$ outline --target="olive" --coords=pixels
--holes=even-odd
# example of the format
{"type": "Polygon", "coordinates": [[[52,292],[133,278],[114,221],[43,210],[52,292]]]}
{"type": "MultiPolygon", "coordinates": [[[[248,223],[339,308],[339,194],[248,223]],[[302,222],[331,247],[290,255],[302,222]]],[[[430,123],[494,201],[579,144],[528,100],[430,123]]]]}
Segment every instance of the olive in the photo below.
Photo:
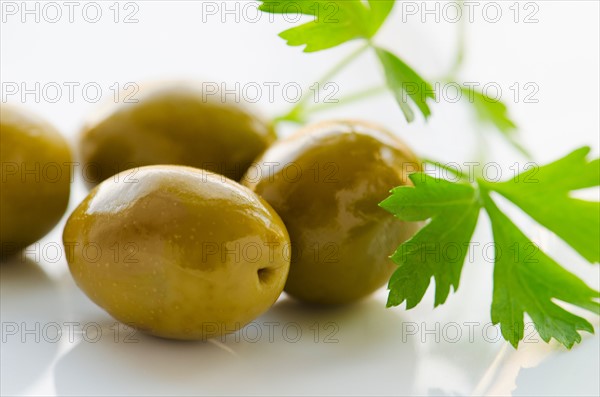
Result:
{"type": "Polygon", "coordinates": [[[142,85],[139,94],[127,100],[134,102],[117,106],[104,117],[100,115],[86,124],[81,132],[79,145],[85,181],[92,186],[124,170],[149,165],[169,164],[190,166],[209,170],[239,181],[254,159],[264,151],[276,138],[273,128],[264,120],[241,104],[224,102],[220,95],[203,91],[201,86],[172,84],[145,89],[142,85]]]}
{"type": "Polygon", "coordinates": [[[72,167],[71,151],[66,141],[54,127],[37,117],[14,107],[3,104],[0,108],[0,162],[2,167],[0,201],[0,234],[1,254],[3,258],[12,255],[43,237],[58,223],[65,211],[69,201],[72,167]]]}
{"type": "Polygon", "coordinates": [[[266,202],[248,189],[220,175],[194,168],[181,166],[149,166],[139,168],[135,174],[105,181],[95,188],[70,216],[63,233],[63,240],[71,273],[78,286],[96,303],[119,321],[153,335],[175,339],[205,339],[236,331],[268,309],[281,294],[289,269],[290,247],[288,234],[280,218],[266,202]]]}
{"type": "Polygon", "coordinates": [[[389,195],[390,188],[409,184],[408,173],[419,168],[417,158],[402,141],[379,126],[359,121],[330,121],[307,127],[270,147],[244,177],[243,183],[264,198],[279,214],[287,227],[292,245],[291,265],[285,291],[292,296],[306,302],[320,304],[345,304],[366,296],[385,284],[396,267],[389,257],[400,244],[416,232],[420,225],[399,221],[377,205],[389,195]]]}

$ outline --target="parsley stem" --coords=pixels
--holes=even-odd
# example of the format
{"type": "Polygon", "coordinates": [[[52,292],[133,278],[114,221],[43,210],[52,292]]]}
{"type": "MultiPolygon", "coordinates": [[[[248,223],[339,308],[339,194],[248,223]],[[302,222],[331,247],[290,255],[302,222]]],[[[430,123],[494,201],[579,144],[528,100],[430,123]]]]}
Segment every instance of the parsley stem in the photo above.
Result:
{"type": "MultiPolygon", "coordinates": [[[[328,83],[330,79],[334,77],[351,63],[369,48],[371,47],[370,42],[367,42],[343,59],[319,79],[318,84],[318,89],[320,92],[324,84],[328,83]]],[[[314,94],[312,90],[308,89],[303,92],[303,93],[301,98],[289,112],[283,116],[278,117],[274,120],[277,121],[287,120],[292,121],[300,119],[300,116],[305,108],[307,103],[314,94]]]]}
{"type": "MultiPolygon", "coordinates": [[[[448,72],[442,78],[438,79],[443,82],[451,82],[456,79],[457,74],[458,74],[463,64],[465,58],[466,48],[466,25],[465,18],[461,18],[458,23],[457,40],[457,51],[453,63],[450,68],[448,72]]],[[[458,4],[464,15],[464,1],[459,1],[458,4]]]]}
{"type": "Polygon", "coordinates": [[[513,147],[515,149],[528,160],[532,160],[533,158],[532,154],[523,146],[513,134],[507,133],[509,134],[502,134],[502,135],[513,147]]]}
{"type": "Polygon", "coordinates": [[[381,94],[385,93],[389,90],[387,86],[376,86],[347,95],[340,98],[334,102],[328,102],[309,107],[305,109],[305,114],[309,114],[321,112],[333,108],[340,106],[344,106],[370,97],[377,96],[381,94]]]}
{"type": "MultiPolygon", "coordinates": [[[[348,65],[352,62],[357,58],[371,46],[370,42],[367,42],[350,54],[336,65],[323,76],[319,81],[319,86],[322,86],[344,69],[348,65]]],[[[306,98],[304,98],[304,102],[306,102],[306,98]]]]}

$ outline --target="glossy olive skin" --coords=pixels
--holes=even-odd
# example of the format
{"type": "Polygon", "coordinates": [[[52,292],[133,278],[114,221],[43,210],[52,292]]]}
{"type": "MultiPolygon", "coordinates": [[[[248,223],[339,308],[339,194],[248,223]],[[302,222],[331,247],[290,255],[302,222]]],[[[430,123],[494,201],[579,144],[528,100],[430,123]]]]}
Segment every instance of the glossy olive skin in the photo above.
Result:
{"type": "Polygon", "coordinates": [[[0,163],[2,167],[0,198],[0,215],[1,257],[5,258],[14,254],[43,237],[57,224],[66,210],[69,200],[72,171],[72,159],[69,145],[56,129],[44,121],[19,109],[3,104],[0,108],[0,163]]]}
{"type": "Polygon", "coordinates": [[[410,184],[407,171],[418,169],[418,160],[402,141],[378,126],[358,121],[332,121],[310,126],[275,144],[258,160],[259,166],[250,169],[242,182],[269,202],[286,224],[292,244],[292,261],[285,291],[292,296],[306,302],[320,304],[343,304],[355,301],[368,295],[386,283],[396,267],[389,257],[400,244],[415,233],[419,225],[400,221],[379,207],[378,203],[386,198],[393,187],[410,184]]]}
{"type": "Polygon", "coordinates": [[[78,286],[97,304],[118,320],[153,335],[173,339],[194,340],[210,338],[236,331],[268,309],[282,292],[289,269],[290,247],[288,234],[280,218],[268,204],[248,189],[222,176],[190,167],[174,166],[149,166],[141,168],[126,182],[127,171],[119,175],[119,181],[107,180],[95,188],[68,219],[63,235],[70,270],[78,286]]]}
{"type": "Polygon", "coordinates": [[[261,154],[276,138],[274,131],[268,123],[241,104],[225,102],[220,94],[203,93],[198,85],[172,84],[149,88],[140,87],[140,92],[133,97],[140,102],[119,105],[107,116],[89,122],[83,129],[80,136],[80,153],[85,172],[84,177],[89,186],[93,186],[111,176],[128,169],[149,165],[166,164],[182,165],[200,168],[224,175],[233,180],[239,181],[253,160],[261,154]]]}

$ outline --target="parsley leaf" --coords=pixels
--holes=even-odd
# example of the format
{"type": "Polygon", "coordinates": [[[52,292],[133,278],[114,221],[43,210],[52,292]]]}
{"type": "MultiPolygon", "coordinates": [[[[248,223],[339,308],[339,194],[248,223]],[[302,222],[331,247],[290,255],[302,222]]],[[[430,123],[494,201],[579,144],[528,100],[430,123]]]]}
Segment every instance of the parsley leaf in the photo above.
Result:
{"type": "Polygon", "coordinates": [[[578,306],[596,313],[600,311],[600,305],[593,300],[600,297],[598,292],[588,287],[585,283],[562,267],[542,251],[523,234],[520,229],[501,212],[487,195],[483,194],[486,210],[491,220],[495,245],[494,287],[491,316],[494,324],[500,324],[503,337],[516,348],[524,333],[524,312],[531,317],[540,336],[547,343],[552,337],[568,348],[581,341],[581,337],[577,331],[580,330],[594,333],[593,326],[586,320],[567,311],[553,302],[554,299],[578,306]]]}
{"type": "Polygon", "coordinates": [[[596,263],[600,261],[600,209],[598,203],[577,199],[569,196],[571,191],[597,186],[600,178],[600,159],[589,161],[585,158],[591,150],[584,146],[561,159],[542,167],[533,167],[520,174],[517,181],[511,180],[494,184],[490,188],[504,196],[522,209],[538,222],[556,234],[571,246],[587,260],[596,263]]]}
{"type": "Polygon", "coordinates": [[[278,14],[285,14],[300,13],[314,16],[324,9],[327,4],[333,3],[328,0],[314,0],[310,1],[288,0],[262,0],[262,4],[260,4],[259,9],[260,11],[278,14]]]}
{"type": "Polygon", "coordinates": [[[391,12],[395,3],[393,0],[371,0],[367,2],[360,0],[318,0],[314,1],[304,0],[263,0],[259,8],[263,12],[286,14],[302,14],[314,16],[314,20],[284,31],[279,35],[291,46],[300,46],[305,45],[304,52],[313,52],[331,48],[355,39],[368,39],[368,45],[374,49],[384,69],[387,85],[394,95],[408,122],[413,121],[415,116],[411,107],[408,103],[408,97],[416,105],[425,118],[429,117],[431,112],[427,103],[428,98],[435,99],[434,92],[430,84],[409,66],[389,51],[372,45],[370,40],[379,30],[391,12]]]}
{"type": "Polygon", "coordinates": [[[476,191],[472,185],[453,183],[443,180],[437,180],[425,174],[417,173],[409,175],[415,187],[404,186],[393,189],[391,196],[379,205],[403,221],[420,221],[431,219],[431,221],[409,240],[400,246],[391,259],[399,266],[391,278],[388,287],[390,291],[387,306],[397,306],[406,300],[408,308],[412,308],[421,301],[433,276],[436,284],[435,306],[444,303],[452,286],[455,291],[458,287],[463,264],[467,251],[480,211],[480,205],[476,191]]]}
{"type": "Polygon", "coordinates": [[[259,8],[263,12],[286,14],[295,14],[300,13],[316,17],[313,21],[303,24],[280,33],[280,37],[286,40],[288,45],[293,46],[306,45],[304,52],[313,52],[331,48],[357,38],[369,39],[375,35],[393,8],[394,1],[389,0],[372,0],[366,3],[360,0],[319,0],[315,1],[303,0],[263,0],[259,8]]]}
{"type": "Polygon", "coordinates": [[[427,82],[409,66],[392,53],[384,49],[375,47],[377,55],[384,69],[386,78],[387,85],[393,93],[408,122],[414,121],[414,113],[407,101],[407,96],[415,103],[425,118],[429,117],[431,112],[427,103],[427,98],[435,99],[435,95],[431,85],[427,82]]]}
{"type": "Polygon", "coordinates": [[[473,106],[476,112],[478,119],[482,122],[488,122],[492,124],[505,134],[510,134],[516,130],[516,124],[509,118],[507,106],[499,100],[493,99],[482,93],[477,91],[470,87],[461,87],[463,94],[473,106]]]}
{"type": "Polygon", "coordinates": [[[509,116],[507,107],[504,103],[497,99],[491,98],[481,92],[477,91],[472,87],[466,87],[461,87],[463,95],[473,107],[477,120],[483,124],[490,124],[496,127],[514,148],[515,148],[527,158],[531,158],[530,154],[516,139],[515,134],[517,130],[516,124],[509,116]]]}
{"type": "Polygon", "coordinates": [[[379,30],[389,15],[393,8],[396,0],[369,0],[368,3],[371,10],[370,15],[370,24],[371,32],[369,37],[373,37],[379,30]]]}
{"type": "Polygon", "coordinates": [[[491,221],[495,246],[494,285],[491,316],[494,324],[500,324],[503,337],[516,347],[524,335],[524,313],[529,314],[541,337],[546,342],[554,338],[568,348],[581,341],[580,331],[594,332],[589,322],[558,305],[557,300],[600,314],[599,293],[561,266],[531,242],[519,228],[498,208],[490,196],[490,191],[502,195],[517,205],[541,224],[558,235],[589,261],[597,262],[600,243],[599,232],[600,203],[568,197],[571,191],[600,185],[600,159],[588,160],[589,148],[581,148],[559,160],[545,166],[524,171],[511,180],[500,182],[477,180],[475,184],[455,183],[418,173],[410,175],[415,187],[404,186],[392,190],[392,194],[380,205],[404,221],[431,221],[411,239],[402,244],[391,257],[399,267],[390,279],[388,306],[395,306],[407,301],[407,308],[412,308],[421,301],[433,276],[436,283],[435,306],[446,301],[451,285],[456,291],[465,257],[481,208],[487,212],[491,221]],[[465,248],[456,255],[449,255],[447,247],[465,248]]]}

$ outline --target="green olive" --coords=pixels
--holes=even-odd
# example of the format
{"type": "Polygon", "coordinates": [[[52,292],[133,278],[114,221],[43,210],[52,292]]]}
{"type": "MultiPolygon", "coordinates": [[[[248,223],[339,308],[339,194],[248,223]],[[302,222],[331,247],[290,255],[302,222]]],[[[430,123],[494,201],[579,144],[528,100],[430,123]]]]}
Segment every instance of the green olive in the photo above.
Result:
{"type": "Polygon", "coordinates": [[[368,295],[386,283],[396,267],[388,257],[404,241],[415,233],[420,225],[399,221],[377,205],[389,195],[390,189],[411,183],[407,176],[409,171],[418,169],[418,160],[402,141],[379,126],[357,121],[331,121],[308,127],[271,146],[245,176],[243,183],[264,198],[281,216],[289,232],[292,245],[292,259],[285,291],[294,297],[307,302],[321,304],[342,304],[352,302],[368,295]]]}
{"type": "Polygon", "coordinates": [[[135,174],[120,175],[116,182],[110,179],[97,186],[69,217],[64,231],[63,238],[70,270],[77,284],[93,301],[121,322],[156,336],[175,339],[205,339],[236,331],[268,309],[282,292],[289,269],[290,253],[289,237],[281,219],[266,202],[248,189],[220,175],[189,167],[177,166],[149,166],[140,168],[135,174]]]}
{"type": "Polygon", "coordinates": [[[0,200],[0,232],[1,256],[6,257],[11,255],[42,238],[58,223],[66,209],[69,201],[72,165],[70,148],[66,141],[51,125],[40,119],[15,108],[3,104],[0,108],[0,161],[2,168],[0,200]]]}
{"type": "Polygon", "coordinates": [[[239,181],[254,159],[260,155],[276,138],[274,131],[268,123],[240,104],[225,103],[219,94],[203,92],[200,88],[191,86],[170,85],[148,89],[132,98],[139,101],[118,107],[111,113],[87,124],[81,133],[80,148],[85,180],[92,186],[124,170],[143,166],[164,164],[183,165],[205,169],[239,181]]]}

